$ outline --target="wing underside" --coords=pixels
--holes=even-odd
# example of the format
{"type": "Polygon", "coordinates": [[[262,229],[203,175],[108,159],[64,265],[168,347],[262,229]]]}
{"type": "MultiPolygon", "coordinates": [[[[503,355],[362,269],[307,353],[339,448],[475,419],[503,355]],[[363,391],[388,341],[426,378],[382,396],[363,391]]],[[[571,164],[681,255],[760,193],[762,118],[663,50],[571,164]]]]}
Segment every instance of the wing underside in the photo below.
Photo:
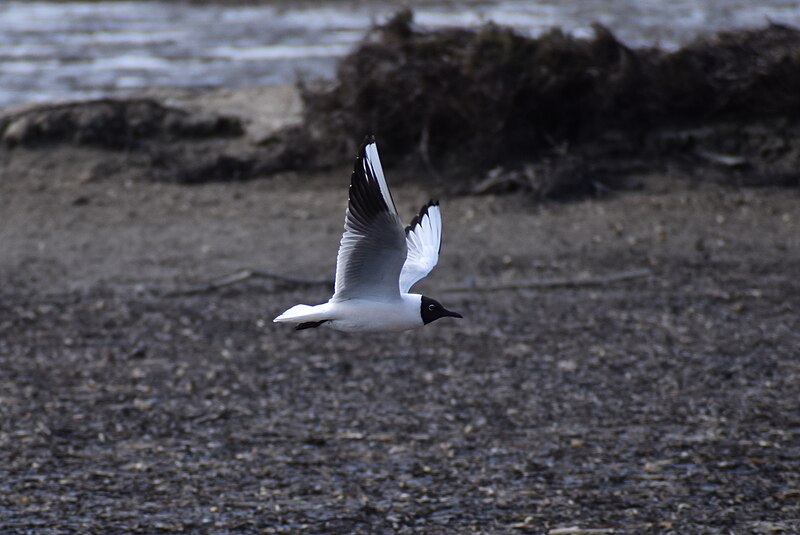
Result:
{"type": "Polygon", "coordinates": [[[441,248],[442,230],[442,222],[440,209],[438,201],[429,201],[405,230],[407,250],[407,257],[400,274],[399,288],[401,292],[407,293],[414,284],[426,276],[436,266],[441,248]]]}
{"type": "Polygon", "coordinates": [[[398,282],[407,254],[406,238],[387,184],[383,172],[374,139],[370,136],[365,140],[356,159],[350,185],[348,207],[346,213],[344,229],[337,258],[337,263],[334,301],[358,298],[382,299],[387,300],[400,299],[398,282]]]}

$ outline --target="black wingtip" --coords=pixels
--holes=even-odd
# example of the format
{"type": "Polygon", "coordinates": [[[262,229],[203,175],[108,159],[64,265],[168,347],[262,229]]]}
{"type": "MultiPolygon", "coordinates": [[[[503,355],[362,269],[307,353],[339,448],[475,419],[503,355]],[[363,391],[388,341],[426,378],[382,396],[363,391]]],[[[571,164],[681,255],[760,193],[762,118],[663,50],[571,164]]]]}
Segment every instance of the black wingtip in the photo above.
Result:
{"type": "Polygon", "coordinates": [[[370,134],[365,137],[364,143],[355,159],[349,190],[348,208],[350,209],[348,219],[357,220],[362,224],[366,224],[383,212],[396,212],[396,208],[389,192],[388,200],[384,198],[381,187],[375,174],[375,165],[380,162],[373,162],[368,158],[367,147],[375,142],[374,135],[370,134]]]}
{"type": "Polygon", "coordinates": [[[423,206],[418,215],[416,214],[408,226],[406,226],[405,231],[406,235],[414,229],[422,218],[428,213],[428,209],[433,206],[439,206],[439,200],[430,199],[427,204],[423,206]]]}
{"type": "Polygon", "coordinates": [[[366,158],[366,148],[372,144],[376,144],[375,136],[373,134],[369,134],[365,136],[365,137],[360,147],[357,155],[355,161],[356,167],[358,166],[360,161],[366,158]]]}

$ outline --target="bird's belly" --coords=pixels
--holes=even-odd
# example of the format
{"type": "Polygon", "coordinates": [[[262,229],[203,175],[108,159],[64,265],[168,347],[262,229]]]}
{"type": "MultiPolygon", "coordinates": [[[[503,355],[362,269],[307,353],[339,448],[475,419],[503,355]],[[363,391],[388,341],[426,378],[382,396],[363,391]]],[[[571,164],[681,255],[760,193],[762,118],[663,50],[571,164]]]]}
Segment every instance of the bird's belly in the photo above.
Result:
{"type": "Polygon", "coordinates": [[[332,314],[333,318],[323,325],[338,330],[348,332],[396,332],[408,330],[423,325],[420,314],[416,307],[412,308],[404,305],[403,301],[391,303],[382,303],[352,300],[336,303],[337,310],[332,314]]]}

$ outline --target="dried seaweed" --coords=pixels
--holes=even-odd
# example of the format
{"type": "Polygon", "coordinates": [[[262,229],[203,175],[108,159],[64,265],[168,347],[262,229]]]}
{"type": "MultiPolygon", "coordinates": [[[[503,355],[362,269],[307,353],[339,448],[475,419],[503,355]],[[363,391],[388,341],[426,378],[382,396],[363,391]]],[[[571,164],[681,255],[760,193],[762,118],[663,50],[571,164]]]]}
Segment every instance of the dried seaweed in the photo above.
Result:
{"type": "MultiPolygon", "coordinates": [[[[340,63],[335,81],[302,84],[305,137],[312,165],[329,165],[349,160],[365,132],[377,133],[387,161],[424,165],[446,176],[463,176],[463,170],[487,170],[500,165],[506,168],[549,160],[562,161],[613,159],[618,161],[645,156],[654,159],[711,151],[745,160],[744,169],[776,177],[778,183],[798,183],[791,171],[800,161],[797,113],[800,108],[800,30],[775,24],[760,29],[726,32],[700,39],[673,53],[655,49],[632,49],[619,42],[609,30],[596,24],[592,38],[578,38],[555,28],[534,39],[491,23],[476,29],[421,30],[414,25],[412,11],[403,11],[368,34],[360,45],[340,63]],[[778,144],[778,150],[771,152],[764,147],[778,144]],[[732,139],[729,124],[737,125],[732,139]],[[757,134],[766,129],[770,135],[757,134]]],[[[581,190],[598,177],[584,171],[585,183],[573,185],[581,190]]],[[[696,158],[693,164],[703,165],[708,159],[696,158]]]]}

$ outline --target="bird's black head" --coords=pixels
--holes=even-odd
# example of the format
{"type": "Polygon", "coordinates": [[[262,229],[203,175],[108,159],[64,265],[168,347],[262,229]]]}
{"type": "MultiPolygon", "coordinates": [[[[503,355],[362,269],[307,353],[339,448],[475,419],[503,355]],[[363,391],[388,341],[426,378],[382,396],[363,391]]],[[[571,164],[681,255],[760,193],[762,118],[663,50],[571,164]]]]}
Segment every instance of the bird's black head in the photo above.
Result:
{"type": "Polygon", "coordinates": [[[421,302],[421,316],[424,324],[426,325],[442,317],[451,317],[462,318],[461,314],[447,310],[437,301],[422,295],[421,302]]]}

